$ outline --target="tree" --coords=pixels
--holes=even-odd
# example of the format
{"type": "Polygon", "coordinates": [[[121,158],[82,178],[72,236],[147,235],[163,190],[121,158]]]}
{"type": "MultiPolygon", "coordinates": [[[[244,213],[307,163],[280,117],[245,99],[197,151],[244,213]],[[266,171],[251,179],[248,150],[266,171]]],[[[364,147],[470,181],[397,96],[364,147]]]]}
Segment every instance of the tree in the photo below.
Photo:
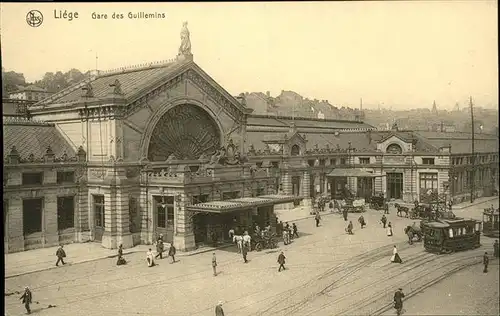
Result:
{"type": "Polygon", "coordinates": [[[16,71],[10,71],[8,72],[2,72],[2,91],[9,93],[9,92],[13,92],[19,89],[19,86],[24,86],[26,85],[26,81],[24,75],[25,74],[14,72],[16,71]]]}
{"type": "Polygon", "coordinates": [[[36,85],[47,90],[51,92],[57,92],[67,87],[84,79],[85,75],[77,69],[72,69],[67,72],[63,74],[60,70],[54,74],[53,72],[47,72],[41,80],[35,82],[35,86],[36,85]]]}

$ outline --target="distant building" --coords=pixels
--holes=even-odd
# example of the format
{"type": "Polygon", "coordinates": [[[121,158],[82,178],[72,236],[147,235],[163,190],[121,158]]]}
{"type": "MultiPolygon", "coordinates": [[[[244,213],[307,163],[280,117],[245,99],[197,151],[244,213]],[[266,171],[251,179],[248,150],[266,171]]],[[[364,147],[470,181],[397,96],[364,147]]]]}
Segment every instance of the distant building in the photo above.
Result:
{"type": "Polygon", "coordinates": [[[34,85],[29,85],[31,86],[24,87],[20,87],[20,89],[16,91],[9,93],[9,98],[11,99],[15,99],[33,101],[39,101],[49,97],[54,93],[50,92],[49,92],[45,89],[38,87],[34,85]]]}

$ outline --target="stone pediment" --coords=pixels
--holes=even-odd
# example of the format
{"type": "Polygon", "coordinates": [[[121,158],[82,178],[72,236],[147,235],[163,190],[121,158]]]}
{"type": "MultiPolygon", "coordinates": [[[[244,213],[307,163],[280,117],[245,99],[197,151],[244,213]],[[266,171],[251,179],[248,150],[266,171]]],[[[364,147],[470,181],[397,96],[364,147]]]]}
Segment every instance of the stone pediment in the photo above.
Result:
{"type": "Polygon", "coordinates": [[[244,114],[250,114],[253,110],[245,107],[234,97],[226,91],[198,66],[193,62],[188,62],[182,67],[160,82],[155,84],[151,83],[147,89],[142,89],[142,93],[127,104],[126,115],[129,115],[146,106],[147,102],[174,87],[184,84],[188,81],[193,84],[207,97],[212,99],[225,112],[231,117],[236,120],[240,119],[244,114]]]}

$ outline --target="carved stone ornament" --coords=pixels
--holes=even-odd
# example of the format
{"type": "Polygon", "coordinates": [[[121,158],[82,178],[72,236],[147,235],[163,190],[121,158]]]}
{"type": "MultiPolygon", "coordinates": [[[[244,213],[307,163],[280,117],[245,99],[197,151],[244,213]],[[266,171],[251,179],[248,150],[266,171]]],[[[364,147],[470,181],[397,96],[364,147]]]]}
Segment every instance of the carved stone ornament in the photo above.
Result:
{"type": "Polygon", "coordinates": [[[90,169],[90,174],[95,178],[102,179],[104,178],[106,174],[106,170],[104,169],[90,169]]]}
{"type": "Polygon", "coordinates": [[[84,91],[82,95],[82,97],[90,98],[94,97],[93,88],[90,82],[89,82],[81,89],[84,91]]]}
{"type": "Polygon", "coordinates": [[[249,150],[248,151],[248,155],[250,156],[254,156],[256,153],[255,149],[253,145],[254,144],[250,144],[249,150]]]}
{"type": "Polygon", "coordinates": [[[113,87],[113,94],[116,95],[122,96],[124,94],[121,88],[121,84],[119,80],[117,78],[112,85],[111,83],[110,86],[111,87],[113,87]]]}
{"type": "Polygon", "coordinates": [[[181,40],[181,44],[179,48],[179,55],[191,55],[191,50],[190,33],[187,27],[188,23],[189,22],[183,22],[183,26],[181,30],[180,36],[181,40]]]}

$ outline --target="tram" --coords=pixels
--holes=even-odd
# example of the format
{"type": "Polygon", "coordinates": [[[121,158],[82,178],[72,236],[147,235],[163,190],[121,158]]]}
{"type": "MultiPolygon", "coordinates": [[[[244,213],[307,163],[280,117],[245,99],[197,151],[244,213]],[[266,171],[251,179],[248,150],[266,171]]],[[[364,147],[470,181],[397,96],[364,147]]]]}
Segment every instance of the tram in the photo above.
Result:
{"type": "Polygon", "coordinates": [[[473,219],[465,219],[457,217],[453,219],[441,219],[433,221],[425,221],[421,222],[421,227],[424,234],[424,247],[428,252],[447,253],[472,249],[480,247],[481,222],[473,219]]]}
{"type": "Polygon", "coordinates": [[[500,237],[499,224],[499,219],[500,213],[499,209],[490,208],[488,209],[484,209],[483,216],[483,235],[485,236],[492,237],[496,237],[496,238],[500,237]]]}

